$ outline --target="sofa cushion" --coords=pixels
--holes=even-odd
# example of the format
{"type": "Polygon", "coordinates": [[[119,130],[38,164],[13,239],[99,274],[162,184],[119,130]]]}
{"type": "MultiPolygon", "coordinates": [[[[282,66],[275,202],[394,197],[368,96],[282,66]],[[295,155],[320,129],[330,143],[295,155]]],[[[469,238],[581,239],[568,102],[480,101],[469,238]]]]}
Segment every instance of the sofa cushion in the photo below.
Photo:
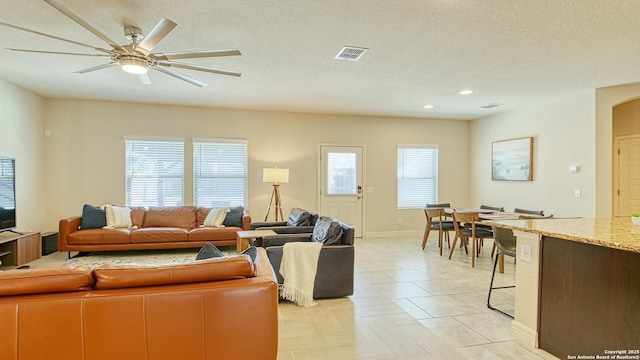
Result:
{"type": "Polygon", "coordinates": [[[286,225],[289,226],[306,226],[310,225],[312,216],[310,212],[306,210],[299,208],[292,208],[289,215],[286,225]]]}
{"type": "Polygon", "coordinates": [[[76,231],[67,235],[67,243],[75,245],[86,245],[109,244],[129,244],[129,237],[131,230],[127,228],[123,228],[121,229],[89,229],[81,231],[76,231]]]}
{"type": "Polygon", "coordinates": [[[81,221],[80,229],[84,229],[101,228],[107,225],[106,218],[106,211],[92,205],[86,204],[83,207],[81,221]]]}
{"type": "Polygon", "coordinates": [[[243,227],[243,223],[242,219],[243,215],[243,206],[238,206],[240,207],[230,208],[228,213],[226,215],[223,225],[228,226],[243,227]]]}
{"type": "Polygon", "coordinates": [[[187,242],[189,237],[188,235],[190,229],[184,228],[162,227],[147,227],[131,231],[129,239],[131,243],[154,243],[177,242],[187,242]]]}
{"type": "Polygon", "coordinates": [[[207,227],[203,227],[201,228],[197,228],[189,231],[189,241],[210,241],[227,240],[231,240],[235,241],[236,239],[238,228],[234,227],[215,228],[207,227]]]}
{"type": "Polygon", "coordinates": [[[235,255],[177,264],[157,265],[107,264],[97,267],[94,271],[94,276],[96,280],[95,289],[125,288],[201,282],[248,278],[254,276],[254,268],[253,263],[248,255],[235,255]]]}
{"type": "Polygon", "coordinates": [[[192,206],[179,206],[177,207],[152,207],[147,210],[144,218],[143,227],[165,227],[188,228],[196,228],[196,207],[192,206]]]}
{"type": "Polygon", "coordinates": [[[330,217],[326,216],[321,216],[317,221],[314,227],[311,239],[313,241],[322,243],[325,245],[334,245],[339,244],[343,233],[342,227],[339,221],[330,217]]]}
{"type": "Polygon", "coordinates": [[[143,226],[146,210],[145,208],[140,206],[135,206],[137,207],[131,207],[131,218],[132,226],[137,227],[139,228],[143,226]]]}
{"type": "Polygon", "coordinates": [[[92,274],[93,268],[90,266],[63,266],[61,267],[38,269],[14,270],[0,272],[0,296],[49,293],[90,290],[95,281],[92,274]]]}
{"type": "Polygon", "coordinates": [[[111,229],[123,228],[127,228],[132,227],[131,216],[131,209],[128,207],[121,207],[109,205],[105,205],[106,215],[106,228],[111,229]]]}

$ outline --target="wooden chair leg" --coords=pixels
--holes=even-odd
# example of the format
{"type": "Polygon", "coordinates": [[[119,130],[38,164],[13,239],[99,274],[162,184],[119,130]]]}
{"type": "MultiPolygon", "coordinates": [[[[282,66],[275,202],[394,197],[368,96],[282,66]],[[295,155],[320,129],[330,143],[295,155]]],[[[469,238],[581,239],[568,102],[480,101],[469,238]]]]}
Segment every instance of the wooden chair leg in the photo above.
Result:
{"type": "Polygon", "coordinates": [[[476,249],[477,238],[474,237],[472,240],[472,267],[475,267],[475,263],[476,253],[477,250],[476,249]]]}
{"type": "Polygon", "coordinates": [[[428,236],[430,232],[430,228],[428,227],[426,227],[425,230],[423,237],[422,246],[422,250],[424,250],[427,242],[428,236]]]}
{"type": "Polygon", "coordinates": [[[449,259],[451,259],[453,253],[456,247],[457,239],[458,241],[459,236],[457,233],[454,237],[453,244],[451,247],[450,253],[449,255],[449,259]]]}

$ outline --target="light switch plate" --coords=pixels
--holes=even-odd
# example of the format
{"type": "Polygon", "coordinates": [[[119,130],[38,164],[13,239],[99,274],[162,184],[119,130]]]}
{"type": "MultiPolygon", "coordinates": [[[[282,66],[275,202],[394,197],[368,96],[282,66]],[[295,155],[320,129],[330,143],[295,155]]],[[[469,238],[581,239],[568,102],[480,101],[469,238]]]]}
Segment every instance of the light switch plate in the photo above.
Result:
{"type": "Polygon", "coordinates": [[[529,262],[531,262],[531,246],[529,245],[521,245],[521,252],[520,256],[522,261],[529,262]]]}

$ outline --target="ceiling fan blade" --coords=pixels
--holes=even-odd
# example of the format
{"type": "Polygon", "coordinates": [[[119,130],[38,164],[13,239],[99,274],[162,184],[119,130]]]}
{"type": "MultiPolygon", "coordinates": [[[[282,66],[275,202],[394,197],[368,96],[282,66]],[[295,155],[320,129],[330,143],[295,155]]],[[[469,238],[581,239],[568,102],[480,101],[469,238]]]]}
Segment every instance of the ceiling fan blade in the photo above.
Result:
{"type": "Polygon", "coordinates": [[[190,52],[186,52],[164,53],[157,53],[152,55],[158,60],[172,60],[181,59],[202,58],[211,57],[232,56],[241,55],[240,51],[236,49],[225,49],[221,50],[198,51],[190,52]]]}
{"type": "Polygon", "coordinates": [[[6,23],[0,21],[0,25],[16,29],[35,34],[39,35],[70,43],[81,46],[86,47],[102,52],[109,53],[109,50],[104,49],[100,48],[90,45],[71,40],[40,32],[24,28],[6,23]]]}
{"type": "Polygon", "coordinates": [[[240,77],[241,73],[237,72],[219,69],[208,67],[181,63],[171,62],[159,62],[160,65],[167,67],[174,67],[184,69],[192,70],[201,71],[220,74],[240,77]]]}
{"type": "Polygon", "coordinates": [[[192,78],[161,66],[157,66],[150,68],[161,72],[162,72],[166,74],[177,78],[190,83],[197,86],[202,87],[207,86],[207,84],[205,83],[192,78]]]}
{"type": "Polygon", "coordinates": [[[65,7],[53,0],[43,0],[48,4],[53,7],[60,12],[92,33],[115,49],[126,51],[126,50],[115,42],[75,14],[65,7]]]}
{"type": "Polygon", "coordinates": [[[116,62],[109,62],[111,63],[104,64],[89,68],[73,72],[75,73],[82,74],[98,70],[106,68],[117,65],[119,64],[116,62]]]}
{"type": "Polygon", "coordinates": [[[149,77],[147,72],[147,74],[140,74],[139,77],[140,82],[144,85],[151,85],[151,82],[149,77]]]}
{"type": "Polygon", "coordinates": [[[177,25],[176,23],[163,17],[143,39],[136,47],[136,49],[147,55],[174,29],[177,25]]]}
{"type": "Polygon", "coordinates": [[[86,56],[93,57],[97,57],[110,58],[110,55],[104,54],[91,54],[79,53],[61,52],[47,51],[35,50],[21,49],[7,48],[7,50],[22,52],[41,53],[48,54],[65,55],[86,56]]]}

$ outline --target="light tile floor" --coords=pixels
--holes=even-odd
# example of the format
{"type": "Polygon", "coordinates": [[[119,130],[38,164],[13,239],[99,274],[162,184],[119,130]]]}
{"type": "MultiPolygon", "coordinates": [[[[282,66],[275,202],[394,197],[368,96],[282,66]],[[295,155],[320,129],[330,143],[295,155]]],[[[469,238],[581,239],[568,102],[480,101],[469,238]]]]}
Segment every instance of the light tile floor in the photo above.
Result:
{"type": "MultiPolygon", "coordinates": [[[[424,359],[557,359],[544,351],[530,348],[515,341],[509,333],[511,319],[487,308],[486,301],[493,263],[490,255],[492,242],[487,239],[474,269],[470,266],[470,255],[466,255],[463,249],[457,249],[450,261],[446,255],[440,256],[437,244],[437,233],[432,232],[425,251],[421,250],[421,234],[389,235],[378,235],[356,240],[355,295],[346,298],[318,300],[317,305],[306,309],[285,301],[279,304],[279,360],[326,359],[395,359],[411,360],[424,359]]],[[[512,314],[514,307],[514,289],[495,291],[492,304],[512,314]]],[[[30,264],[32,268],[58,266],[67,259],[66,253],[54,253],[30,264]]],[[[505,285],[513,284],[515,265],[508,258],[505,262],[505,273],[496,275],[496,284],[505,285]]]]}

